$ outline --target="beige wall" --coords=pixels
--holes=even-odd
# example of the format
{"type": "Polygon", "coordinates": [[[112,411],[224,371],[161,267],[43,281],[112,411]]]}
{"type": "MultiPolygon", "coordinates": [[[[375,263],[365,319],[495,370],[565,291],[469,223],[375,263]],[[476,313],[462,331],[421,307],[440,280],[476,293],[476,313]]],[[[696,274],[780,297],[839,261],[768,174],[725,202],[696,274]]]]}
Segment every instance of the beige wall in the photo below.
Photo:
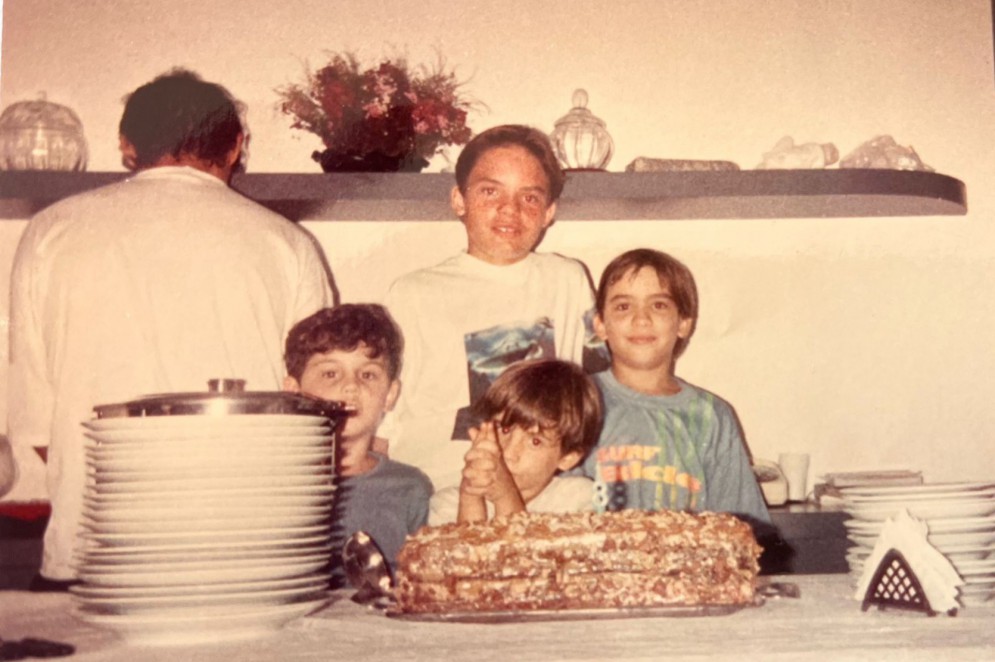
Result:
{"type": "MultiPolygon", "coordinates": [[[[222,81],[250,106],[251,172],[317,172],[308,156],[317,143],[309,135],[295,135],[275,109],[275,87],[296,79],[305,59],[319,64],[324,50],[353,50],[366,59],[404,50],[413,62],[431,61],[437,48],[469,81],[467,88],[490,109],[471,118],[475,130],[514,120],[549,129],[568,109],[574,87],[588,89],[591,110],[605,120],[618,148],[610,170],[620,170],[636,156],[727,159],[750,169],[783,134],[801,141],[834,142],[843,155],[873,136],[887,132],[914,149],[936,170],[959,178],[967,184],[970,211],[966,217],[740,221],[564,222],[554,226],[542,247],[585,260],[596,278],[611,256],[642,244],[674,252],[695,270],[703,298],[702,320],[678,373],[730,399],[742,419],[754,455],[772,458],[785,449],[811,452],[813,472],[894,467],[921,469],[931,481],[995,477],[991,453],[995,422],[993,264],[995,101],[990,4],[984,0],[775,0],[757,4],[732,0],[626,0],[380,1],[157,0],[86,3],[69,0],[5,0],[0,104],[31,98],[41,90],[80,113],[91,148],[90,170],[120,170],[115,136],[122,94],[176,64],[222,81]]],[[[408,270],[436,262],[464,245],[459,224],[445,223],[306,222],[323,243],[344,301],[379,300],[392,279],[408,270]]],[[[23,220],[0,223],[0,273],[6,273],[23,220]]]]}

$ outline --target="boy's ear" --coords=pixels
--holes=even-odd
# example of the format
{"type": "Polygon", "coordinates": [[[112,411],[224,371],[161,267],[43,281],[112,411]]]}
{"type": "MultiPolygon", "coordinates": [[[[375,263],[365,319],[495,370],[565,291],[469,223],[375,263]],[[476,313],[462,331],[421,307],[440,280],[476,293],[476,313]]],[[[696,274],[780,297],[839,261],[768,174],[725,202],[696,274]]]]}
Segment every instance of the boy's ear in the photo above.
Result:
{"type": "Polygon", "coordinates": [[[694,320],[691,318],[681,318],[679,321],[677,332],[678,337],[682,339],[686,339],[689,337],[694,325],[694,320]]]}
{"type": "Polygon", "coordinates": [[[385,412],[391,411],[393,408],[400,393],[401,383],[399,379],[394,379],[389,386],[385,404],[385,412]]]}
{"type": "Polygon", "coordinates": [[[566,471],[575,467],[580,461],[583,455],[580,451],[571,451],[562,455],[556,467],[561,471],[566,471]]]}
{"type": "Polygon", "coordinates": [[[450,196],[450,201],[451,207],[456,215],[461,219],[465,216],[466,208],[465,199],[458,186],[454,186],[451,191],[450,196]]]}
{"type": "Polygon", "coordinates": [[[596,313],[593,319],[593,328],[597,336],[603,341],[607,341],[607,331],[604,323],[600,313],[596,313]]]}
{"type": "Polygon", "coordinates": [[[136,170],[137,156],[137,151],[133,144],[126,138],[123,135],[119,135],[119,149],[122,155],[122,163],[128,170],[132,171],[136,170]]]}
{"type": "Polygon", "coordinates": [[[283,378],[282,387],[284,392],[299,393],[301,390],[300,385],[297,379],[289,375],[288,375],[283,378]]]}

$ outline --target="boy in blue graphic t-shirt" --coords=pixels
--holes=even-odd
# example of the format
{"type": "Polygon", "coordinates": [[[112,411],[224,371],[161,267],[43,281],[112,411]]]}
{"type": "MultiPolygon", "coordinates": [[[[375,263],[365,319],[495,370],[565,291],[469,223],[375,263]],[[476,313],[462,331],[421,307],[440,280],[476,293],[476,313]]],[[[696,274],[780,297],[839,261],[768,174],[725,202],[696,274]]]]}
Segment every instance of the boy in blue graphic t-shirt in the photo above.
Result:
{"type": "Polygon", "coordinates": [[[604,269],[596,297],[595,331],[611,352],[611,368],[594,376],[604,396],[605,423],[597,446],[584,464],[584,472],[596,481],[598,507],[606,511],[623,509],[717,511],[730,512],[758,522],[771,521],[746,452],[739,423],[730,405],[720,398],[675,376],[674,365],[694,332],[698,311],[697,291],[692,273],[685,265],[663,252],[638,248],[618,256],[604,269]]]}

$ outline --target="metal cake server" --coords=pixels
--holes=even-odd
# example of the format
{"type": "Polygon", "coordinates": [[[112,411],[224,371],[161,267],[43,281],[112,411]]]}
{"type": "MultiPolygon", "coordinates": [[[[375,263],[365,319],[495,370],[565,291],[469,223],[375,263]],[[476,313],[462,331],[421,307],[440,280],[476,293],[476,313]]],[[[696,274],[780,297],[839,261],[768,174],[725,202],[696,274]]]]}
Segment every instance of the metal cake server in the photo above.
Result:
{"type": "Polygon", "coordinates": [[[393,592],[391,575],[383,555],[373,539],[365,532],[359,531],[350,536],[343,547],[342,554],[343,567],[350,584],[357,589],[351,600],[361,604],[368,604],[379,609],[386,609],[396,602],[393,592]]]}

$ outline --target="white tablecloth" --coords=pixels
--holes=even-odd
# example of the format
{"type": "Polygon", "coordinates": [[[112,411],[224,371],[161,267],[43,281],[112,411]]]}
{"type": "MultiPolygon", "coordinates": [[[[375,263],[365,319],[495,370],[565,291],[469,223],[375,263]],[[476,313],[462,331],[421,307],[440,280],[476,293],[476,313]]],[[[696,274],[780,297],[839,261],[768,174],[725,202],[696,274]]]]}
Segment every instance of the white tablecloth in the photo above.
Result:
{"type": "Polygon", "coordinates": [[[995,604],[964,608],[954,617],[893,610],[861,612],[848,575],[800,575],[771,578],[798,584],[802,597],[771,599],[764,605],[721,616],[492,624],[424,623],[391,619],[342,597],[315,614],[296,620],[268,638],[234,643],[192,646],[138,647],[125,644],[113,633],[83,624],[72,616],[69,594],[36,594],[14,591],[0,591],[0,636],[6,639],[38,637],[70,643],[78,649],[73,661],[193,660],[227,662],[294,660],[370,660],[374,662],[400,660],[623,660],[698,659],[723,660],[817,660],[821,662],[903,660],[995,661],[995,604]]]}

